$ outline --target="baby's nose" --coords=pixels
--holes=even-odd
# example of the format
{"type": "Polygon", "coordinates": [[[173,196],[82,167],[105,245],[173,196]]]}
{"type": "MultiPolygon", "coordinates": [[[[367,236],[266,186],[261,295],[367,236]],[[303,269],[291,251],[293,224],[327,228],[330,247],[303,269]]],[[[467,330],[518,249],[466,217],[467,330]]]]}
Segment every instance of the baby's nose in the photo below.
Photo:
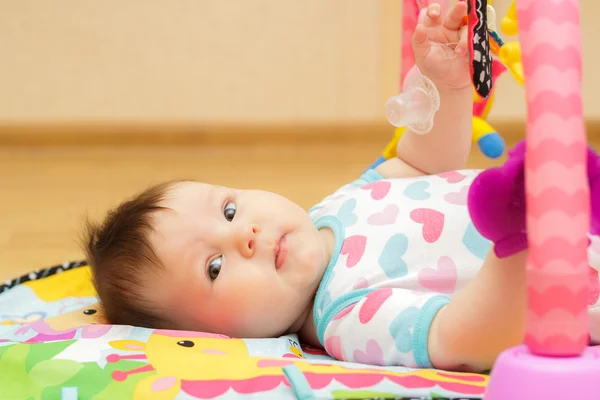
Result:
{"type": "Polygon", "coordinates": [[[258,225],[251,224],[239,230],[238,233],[236,242],[237,242],[238,249],[243,257],[252,257],[256,250],[256,237],[259,231],[258,225]]]}

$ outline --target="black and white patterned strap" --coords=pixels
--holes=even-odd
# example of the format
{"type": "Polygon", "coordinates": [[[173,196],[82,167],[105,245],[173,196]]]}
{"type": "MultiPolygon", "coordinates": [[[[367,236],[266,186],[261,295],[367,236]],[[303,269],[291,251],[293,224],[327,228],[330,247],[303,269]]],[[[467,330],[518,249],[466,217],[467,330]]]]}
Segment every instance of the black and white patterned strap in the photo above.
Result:
{"type": "Polygon", "coordinates": [[[34,280],[42,279],[65,271],[88,265],[85,261],[79,261],[73,261],[40,269],[21,276],[11,280],[9,280],[0,285],[0,294],[23,283],[34,280]]]}

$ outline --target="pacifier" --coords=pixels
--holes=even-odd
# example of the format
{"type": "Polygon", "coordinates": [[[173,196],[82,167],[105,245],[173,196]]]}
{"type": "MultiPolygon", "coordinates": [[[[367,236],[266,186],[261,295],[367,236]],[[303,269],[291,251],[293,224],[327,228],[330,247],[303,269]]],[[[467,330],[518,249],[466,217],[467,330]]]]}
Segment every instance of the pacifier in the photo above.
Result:
{"type": "Polygon", "coordinates": [[[405,90],[401,93],[390,98],[385,105],[385,114],[388,121],[395,127],[407,127],[418,134],[426,134],[432,129],[434,116],[440,106],[440,98],[438,90],[431,80],[419,73],[416,73],[411,76],[407,75],[406,79],[405,90]]]}

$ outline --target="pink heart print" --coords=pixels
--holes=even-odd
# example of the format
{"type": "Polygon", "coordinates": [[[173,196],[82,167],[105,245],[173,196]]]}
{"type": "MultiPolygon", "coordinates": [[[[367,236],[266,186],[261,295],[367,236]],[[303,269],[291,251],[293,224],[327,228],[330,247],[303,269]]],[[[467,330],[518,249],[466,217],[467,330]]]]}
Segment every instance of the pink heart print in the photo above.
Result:
{"type": "Polygon", "coordinates": [[[339,336],[331,336],[326,339],[324,345],[326,351],[336,359],[340,361],[344,361],[342,350],[341,339],[339,336]]]}
{"type": "Polygon", "coordinates": [[[369,285],[369,283],[367,279],[363,278],[359,278],[355,283],[352,288],[355,290],[360,289],[367,288],[369,285]]]}
{"type": "Polygon", "coordinates": [[[371,197],[375,200],[380,200],[384,198],[388,193],[392,184],[388,181],[376,181],[363,186],[362,185],[361,189],[366,190],[370,190],[371,197]]]}
{"type": "Polygon", "coordinates": [[[469,186],[468,185],[464,186],[463,186],[459,192],[455,192],[447,193],[444,197],[445,201],[446,201],[451,204],[460,205],[466,205],[469,191],[469,186]]]}
{"type": "Polygon", "coordinates": [[[338,313],[332,320],[339,320],[341,319],[350,313],[355,307],[357,303],[356,303],[347,307],[338,313]]]}
{"type": "Polygon", "coordinates": [[[365,301],[362,305],[359,311],[359,321],[363,324],[367,324],[373,317],[384,303],[393,293],[392,288],[386,288],[382,289],[379,289],[372,292],[367,295],[365,301]]]}
{"type": "Polygon", "coordinates": [[[367,237],[360,235],[353,235],[345,239],[341,251],[341,255],[347,255],[346,264],[347,268],[352,268],[359,262],[363,255],[365,250],[367,237]]]}
{"type": "Polygon", "coordinates": [[[377,341],[370,339],[366,344],[366,353],[359,349],[356,349],[353,354],[354,358],[354,362],[370,365],[384,366],[385,364],[383,352],[377,341]]]}
{"type": "Polygon", "coordinates": [[[457,278],[457,269],[453,260],[447,256],[443,256],[438,261],[437,269],[429,268],[422,269],[419,273],[418,277],[420,285],[424,288],[432,291],[438,293],[452,294],[456,288],[457,278]]]}
{"type": "Polygon", "coordinates": [[[395,204],[388,204],[381,213],[377,213],[370,216],[367,221],[369,225],[389,225],[395,223],[398,215],[399,209],[395,204]]]}
{"type": "Polygon", "coordinates": [[[466,176],[456,171],[450,171],[439,174],[438,175],[438,176],[446,180],[447,182],[452,184],[460,182],[466,178],[466,176]]]}
{"type": "Polygon", "coordinates": [[[422,235],[426,242],[432,243],[438,240],[443,230],[444,224],[444,214],[436,210],[425,208],[420,208],[412,211],[410,214],[411,219],[415,222],[423,225],[422,230],[422,235]]]}

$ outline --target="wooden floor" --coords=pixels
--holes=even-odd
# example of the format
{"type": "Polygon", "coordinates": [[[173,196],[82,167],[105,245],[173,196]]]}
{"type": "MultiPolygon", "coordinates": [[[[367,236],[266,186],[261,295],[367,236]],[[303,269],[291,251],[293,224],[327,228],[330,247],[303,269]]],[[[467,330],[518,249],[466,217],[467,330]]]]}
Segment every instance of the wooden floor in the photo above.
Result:
{"type": "MultiPolygon", "coordinates": [[[[335,145],[313,145],[237,147],[233,145],[208,146],[120,147],[33,147],[29,146],[0,148],[0,282],[38,268],[81,258],[82,254],[78,247],[79,232],[82,220],[86,213],[96,217],[121,200],[148,185],[159,181],[180,178],[190,178],[234,187],[263,189],[277,192],[292,199],[307,209],[313,204],[339,186],[358,176],[377,156],[385,143],[359,141],[335,145]]],[[[470,167],[484,167],[499,164],[502,160],[493,161],[485,158],[475,149],[470,162],[470,167]]]]}

